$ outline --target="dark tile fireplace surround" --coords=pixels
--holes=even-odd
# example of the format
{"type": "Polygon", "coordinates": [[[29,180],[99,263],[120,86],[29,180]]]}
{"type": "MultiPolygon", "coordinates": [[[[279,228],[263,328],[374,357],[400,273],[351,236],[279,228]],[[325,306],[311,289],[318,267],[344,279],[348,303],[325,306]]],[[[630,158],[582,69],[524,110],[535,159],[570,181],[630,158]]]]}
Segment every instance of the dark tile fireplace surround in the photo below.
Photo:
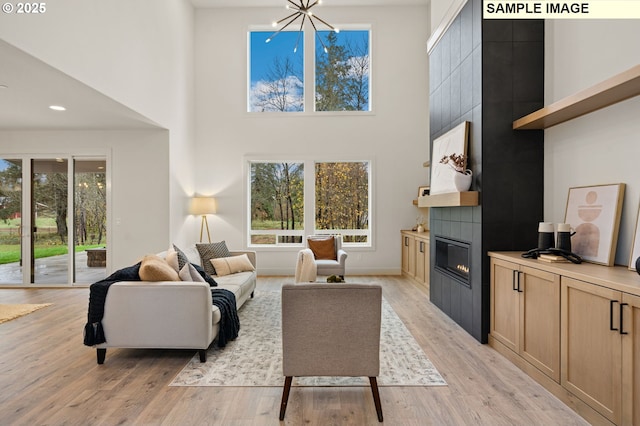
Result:
{"type": "Polygon", "coordinates": [[[543,219],[543,186],[544,134],[542,130],[513,131],[512,121],[544,106],[544,20],[482,20],[482,0],[469,0],[441,38],[429,52],[430,104],[430,141],[434,140],[463,121],[471,122],[468,148],[469,166],[474,174],[471,190],[480,191],[480,205],[472,207],[437,207],[430,210],[431,259],[430,284],[430,300],[480,342],[487,343],[489,325],[489,292],[490,284],[488,251],[505,250],[526,250],[537,245],[537,224],[543,219]],[[455,252],[465,246],[467,263],[466,279],[450,271],[451,265],[442,266],[442,259],[436,259],[439,246],[443,251],[442,242],[455,252]]]}

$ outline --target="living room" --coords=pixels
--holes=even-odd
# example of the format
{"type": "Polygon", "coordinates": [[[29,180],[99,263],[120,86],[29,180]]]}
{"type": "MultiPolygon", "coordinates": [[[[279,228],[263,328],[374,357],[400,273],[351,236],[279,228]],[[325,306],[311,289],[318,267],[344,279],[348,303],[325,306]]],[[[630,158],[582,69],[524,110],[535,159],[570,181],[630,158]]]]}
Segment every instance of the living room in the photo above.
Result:
{"type": "MultiPolygon", "coordinates": [[[[0,115],[0,155],[106,155],[110,164],[109,242],[108,271],[130,265],[144,254],[165,250],[171,241],[180,246],[197,242],[201,218],[188,214],[189,201],[194,194],[215,196],[218,202],[217,214],[208,218],[213,241],[225,240],[231,248],[246,248],[246,158],[266,156],[306,159],[369,160],[373,162],[372,247],[350,249],[349,274],[392,278],[400,274],[400,230],[413,227],[420,212],[410,201],[416,198],[416,189],[429,181],[423,163],[429,160],[429,87],[427,41],[457,5],[447,1],[355,2],[338,8],[326,1],[320,15],[329,22],[372,25],[372,113],[357,115],[279,117],[246,113],[246,32],[251,26],[267,24],[283,15],[281,2],[237,7],[238,2],[190,1],[93,3],[59,0],[40,16],[0,15],[0,39],[30,64],[34,61],[78,90],[100,98],[112,123],[94,116],[95,121],[11,123],[10,114],[0,115]]],[[[618,182],[627,183],[615,263],[627,265],[640,196],[634,159],[640,102],[637,97],[545,131],[544,184],[544,219],[553,222],[563,221],[569,187],[618,182]]],[[[635,20],[550,20],[546,22],[545,63],[545,101],[550,104],[640,63],[636,42],[640,26],[635,20]]],[[[261,276],[293,275],[296,248],[266,249],[259,251],[258,269],[261,276]]],[[[85,97],[63,114],[93,105],[85,97]]],[[[50,85],[31,81],[43,94],[53,89],[50,85]]],[[[466,342],[472,350],[485,351],[485,347],[466,342]]],[[[278,392],[265,392],[264,397],[272,400],[278,392]]]]}

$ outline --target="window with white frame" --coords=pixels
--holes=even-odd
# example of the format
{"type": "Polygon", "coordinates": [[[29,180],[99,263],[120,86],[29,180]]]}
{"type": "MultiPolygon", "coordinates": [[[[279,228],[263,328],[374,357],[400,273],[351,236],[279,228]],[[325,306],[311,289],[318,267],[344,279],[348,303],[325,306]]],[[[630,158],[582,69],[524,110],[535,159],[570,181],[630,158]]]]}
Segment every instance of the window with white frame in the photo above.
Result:
{"type": "Polygon", "coordinates": [[[370,29],[366,29],[349,29],[338,32],[330,31],[313,31],[309,37],[305,37],[305,31],[281,31],[274,36],[273,31],[249,31],[248,76],[248,112],[302,112],[307,110],[336,112],[341,111],[371,111],[370,86],[370,29]],[[309,44],[314,54],[306,56],[311,63],[305,63],[305,44],[309,44]],[[305,81],[304,75],[312,75],[316,78],[305,81]],[[307,99],[307,94],[313,94],[313,99],[307,99]]]}
{"type": "Polygon", "coordinates": [[[342,234],[344,246],[371,246],[371,161],[315,161],[311,160],[295,162],[250,160],[248,170],[249,204],[248,219],[248,245],[254,247],[280,247],[303,246],[306,236],[316,234],[342,234]],[[305,181],[308,188],[313,188],[309,193],[305,193],[305,181]]]}

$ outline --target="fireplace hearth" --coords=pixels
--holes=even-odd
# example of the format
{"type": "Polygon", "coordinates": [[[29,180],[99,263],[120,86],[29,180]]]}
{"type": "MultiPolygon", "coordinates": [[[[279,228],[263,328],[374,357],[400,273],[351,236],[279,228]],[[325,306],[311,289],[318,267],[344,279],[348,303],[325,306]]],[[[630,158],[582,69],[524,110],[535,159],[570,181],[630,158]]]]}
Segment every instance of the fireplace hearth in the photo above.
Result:
{"type": "Polygon", "coordinates": [[[435,270],[436,270],[454,279],[467,287],[471,288],[470,273],[470,244],[468,243],[447,238],[440,236],[435,236],[436,245],[435,264],[435,270]]]}

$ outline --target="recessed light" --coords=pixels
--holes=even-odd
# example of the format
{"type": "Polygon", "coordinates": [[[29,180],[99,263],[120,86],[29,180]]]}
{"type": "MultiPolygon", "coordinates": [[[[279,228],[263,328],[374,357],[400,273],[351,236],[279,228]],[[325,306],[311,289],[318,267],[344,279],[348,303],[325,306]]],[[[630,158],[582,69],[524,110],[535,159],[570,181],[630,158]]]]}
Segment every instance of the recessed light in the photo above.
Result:
{"type": "Polygon", "coordinates": [[[52,105],[48,107],[52,110],[59,111],[66,111],[66,108],[62,106],[56,105],[52,105]]]}

